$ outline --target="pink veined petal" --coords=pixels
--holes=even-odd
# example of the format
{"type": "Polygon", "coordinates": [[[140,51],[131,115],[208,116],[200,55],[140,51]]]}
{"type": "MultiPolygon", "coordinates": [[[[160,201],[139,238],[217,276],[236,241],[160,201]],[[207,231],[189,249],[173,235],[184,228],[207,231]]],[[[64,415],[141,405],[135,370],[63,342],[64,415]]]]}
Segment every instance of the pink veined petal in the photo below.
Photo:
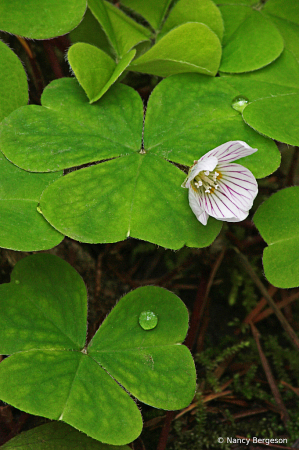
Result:
{"type": "Polygon", "coordinates": [[[209,160],[205,161],[200,160],[195,164],[191,168],[186,179],[184,181],[181,186],[187,188],[191,187],[190,186],[190,182],[199,174],[199,172],[207,170],[209,171],[213,171],[217,165],[218,161],[216,157],[211,157],[209,160]]]}
{"type": "Polygon", "coordinates": [[[203,161],[212,157],[216,157],[220,163],[231,162],[252,154],[256,152],[259,149],[254,149],[249,146],[246,142],[242,141],[230,141],[223,144],[210,151],[203,156],[199,161],[203,161]]]}
{"type": "Polygon", "coordinates": [[[221,192],[216,190],[211,194],[203,194],[203,205],[206,212],[211,216],[219,220],[223,220],[228,221],[228,219],[236,218],[238,222],[242,220],[247,216],[247,210],[246,213],[240,208],[228,197],[221,192]]]}
{"type": "Polygon", "coordinates": [[[228,189],[232,192],[238,193],[244,197],[253,200],[256,196],[258,192],[258,187],[257,182],[255,178],[251,172],[246,168],[238,164],[233,163],[231,164],[218,164],[217,168],[221,174],[220,182],[227,186],[228,189]]]}
{"type": "Polygon", "coordinates": [[[253,197],[248,195],[248,192],[244,190],[246,192],[244,193],[237,190],[235,185],[232,185],[228,182],[226,180],[222,182],[222,180],[218,182],[219,187],[217,191],[218,192],[220,192],[230,199],[237,207],[245,211],[247,211],[252,208],[253,201],[253,197]]]}
{"type": "Polygon", "coordinates": [[[218,191],[222,193],[227,197],[239,208],[244,211],[248,211],[252,208],[253,201],[257,194],[258,188],[256,180],[250,171],[242,166],[237,164],[229,164],[225,165],[219,164],[217,167],[222,176],[218,183],[219,187],[218,191]]]}
{"type": "Polygon", "coordinates": [[[204,225],[207,225],[208,215],[205,211],[202,206],[202,199],[200,195],[194,191],[192,187],[190,187],[189,190],[189,204],[191,208],[197,219],[198,220],[204,225]]]}

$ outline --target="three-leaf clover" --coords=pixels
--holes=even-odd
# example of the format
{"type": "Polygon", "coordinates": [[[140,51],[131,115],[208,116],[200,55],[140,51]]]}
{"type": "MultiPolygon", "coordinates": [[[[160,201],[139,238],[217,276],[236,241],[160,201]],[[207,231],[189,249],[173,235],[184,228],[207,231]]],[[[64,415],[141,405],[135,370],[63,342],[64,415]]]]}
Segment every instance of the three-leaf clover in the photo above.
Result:
{"type": "Polygon", "coordinates": [[[0,132],[1,149],[7,158],[23,169],[38,172],[56,171],[86,164],[90,166],[74,171],[59,179],[43,192],[40,203],[41,210],[46,219],[60,232],[82,242],[96,243],[115,242],[131,236],[174,249],[187,245],[193,247],[204,247],[213,242],[222,225],[212,218],[206,227],[199,223],[189,207],[187,193],[180,187],[186,176],[182,166],[186,169],[209,150],[223,144],[229,139],[246,141],[252,148],[259,148],[256,154],[242,159],[241,164],[249,169],[256,178],[266,176],[278,167],[280,160],[279,152],[274,142],[260,135],[245,124],[240,113],[232,108],[232,100],[241,93],[239,89],[233,87],[223,78],[214,78],[197,74],[180,74],[165,79],[155,88],[148,102],[143,130],[143,104],[137,92],[122,84],[115,85],[96,103],[90,105],[83,90],[74,79],[62,79],[52,82],[43,93],[41,106],[32,105],[15,111],[3,122],[0,132]]]}
{"type": "Polygon", "coordinates": [[[254,71],[263,68],[277,60],[285,49],[289,50],[298,61],[299,54],[298,50],[299,32],[299,7],[298,3],[291,0],[270,0],[258,3],[254,0],[234,1],[227,1],[225,0],[220,2],[220,9],[224,22],[224,27],[225,31],[223,41],[224,46],[220,70],[224,72],[235,73],[240,73],[254,71]]]}
{"type": "Polygon", "coordinates": [[[125,444],[135,439],[141,433],[142,421],[140,411],[127,391],[143,402],[158,408],[169,409],[179,409],[188,405],[194,396],[196,375],[192,357],[187,347],[180,345],[188,331],[188,312],[182,301],[172,293],[164,289],[152,286],[136,289],[122,298],[102,324],[90,343],[86,346],[87,293],[82,279],[70,265],[59,258],[48,254],[36,254],[23,259],[14,267],[10,283],[1,285],[0,352],[9,356],[0,365],[0,399],[30,413],[65,422],[100,441],[116,445],[125,444]],[[153,329],[144,329],[139,322],[139,317],[145,311],[154,313],[159,320],[153,329]]]}
{"type": "Polygon", "coordinates": [[[152,0],[146,2],[123,1],[121,5],[114,5],[104,0],[88,0],[89,10],[81,25],[71,36],[75,44],[69,49],[68,59],[75,75],[88,96],[91,103],[99,99],[121,75],[126,70],[147,73],[164,77],[177,73],[194,72],[215,76],[219,67],[221,56],[221,40],[223,32],[223,24],[220,11],[211,0],[180,0],[169,10],[170,0],[159,2],[152,0]],[[140,15],[148,22],[147,27],[138,23],[121,9],[122,5],[133,11],[133,17],[140,15]]]}

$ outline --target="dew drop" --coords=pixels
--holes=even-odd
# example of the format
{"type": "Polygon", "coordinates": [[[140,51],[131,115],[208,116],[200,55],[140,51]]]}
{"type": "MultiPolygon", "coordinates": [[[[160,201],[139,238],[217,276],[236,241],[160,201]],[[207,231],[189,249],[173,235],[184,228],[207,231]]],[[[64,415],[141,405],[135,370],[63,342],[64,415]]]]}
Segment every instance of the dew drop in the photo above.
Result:
{"type": "Polygon", "coordinates": [[[139,318],[139,323],[141,327],[145,330],[149,330],[154,329],[157,325],[158,321],[158,317],[157,316],[154,312],[150,311],[144,311],[140,313],[139,318]]]}
{"type": "Polygon", "coordinates": [[[232,101],[232,105],[231,103],[232,108],[236,110],[241,113],[249,102],[249,101],[246,97],[242,96],[236,96],[232,101]]]}

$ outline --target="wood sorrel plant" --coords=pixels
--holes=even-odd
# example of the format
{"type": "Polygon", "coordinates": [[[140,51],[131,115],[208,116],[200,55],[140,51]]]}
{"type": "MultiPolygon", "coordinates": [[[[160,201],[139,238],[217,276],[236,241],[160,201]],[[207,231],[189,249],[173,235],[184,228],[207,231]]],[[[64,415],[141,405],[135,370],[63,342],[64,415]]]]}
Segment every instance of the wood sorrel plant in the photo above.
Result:
{"type": "Polygon", "coordinates": [[[0,368],[0,398],[28,412],[69,423],[94,438],[106,443],[119,444],[130,442],[137,438],[142,428],[142,418],[137,406],[121,386],[140,400],[157,408],[178,409],[190,404],[195,392],[195,370],[191,354],[185,346],[178,345],[184,340],[188,327],[188,315],[186,307],[180,299],[165,289],[150,286],[137,289],[121,299],[99,329],[90,343],[86,344],[87,295],[83,281],[74,269],[62,260],[52,255],[40,254],[25,258],[17,264],[12,274],[11,283],[1,285],[1,353],[12,355],[3,361],[0,368]],[[152,313],[157,319],[151,327],[144,318],[145,311],[152,313]]]}
{"type": "MultiPolygon", "coordinates": [[[[254,0],[214,3],[210,0],[147,0],[122,0],[118,6],[104,0],[48,0],[23,2],[3,0],[0,6],[0,29],[26,38],[47,39],[72,31],[67,56],[74,77],[55,79],[43,90],[41,105],[29,104],[26,74],[20,60],[4,42],[0,41],[0,206],[0,245],[4,248],[27,252],[50,249],[60,243],[65,236],[84,243],[95,244],[115,243],[132,236],[176,251],[184,246],[199,248],[209,246],[221,231],[223,221],[241,221],[248,215],[257,194],[256,180],[272,174],[280,166],[280,154],[275,141],[299,146],[298,96],[299,92],[299,7],[288,0],[270,0],[258,3],[254,0]],[[152,76],[153,89],[146,105],[133,87],[132,71],[152,76]],[[225,143],[235,146],[233,159],[223,158],[229,154],[225,143]],[[240,171],[238,182],[232,170],[240,171]]],[[[2,354],[9,355],[0,365],[0,399],[26,412],[65,422],[101,442],[85,441],[91,448],[108,449],[112,445],[125,445],[139,436],[142,426],[140,411],[130,396],[157,408],[180,409],[191,403],[195,389],[195,370],[190,351],[182,343],[188,330],[188,312],[182,301],[167,290],[151,286],[136,289],[122,298],[100,327],[90,343],[86,344],[87,294],[81,278],[67,263],[52,255],[38,254],[22,260],[14,268],[10,284],[1,285],[0,341],[2,354]]],[[[269,245],[264,252],[264,274],[276,287],[299,286],[298,239],[298,187],[289,187],[268,198],[254,215],[254,222],[269,245]]],[[[32,435],[34,439],[69,429],[67,425],[51,424],[32,435]]],[[[77,433],[72,429],[64,444],[71,448],[77,433]]],[[[25,49],[29,45],[20,37],[25,49]]]]}

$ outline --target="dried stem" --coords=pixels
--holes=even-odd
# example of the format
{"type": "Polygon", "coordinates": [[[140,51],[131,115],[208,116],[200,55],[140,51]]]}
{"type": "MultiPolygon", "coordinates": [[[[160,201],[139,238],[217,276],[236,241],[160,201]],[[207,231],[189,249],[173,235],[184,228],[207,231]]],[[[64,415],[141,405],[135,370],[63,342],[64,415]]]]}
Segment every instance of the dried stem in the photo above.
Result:
{"type": "Polygon", "coordinates": [[[294,151],[290,165],[289,170],[286,181],[286,186],[290,186],[294,185],[294,181],[297,166],[298,162],[299,154],[299,147],[295,147],[294,150],[294,151]]]}
{"type": "Polygon", "coordinates": [[[51,68],[56,79],[58,79],[64,77],[64,74],[54,49],[53,42],[53,40],[44,40],[43,43],[44,49],[46,54],[47,54],[49,62],[51,66],[51,68]]]}
{"type": "Polygon", "coordinates": [[[159,442],[157,448],[157,450],[165,450],[167,444],[168,436],[170,431],[172,420],[173,420],[175,415],[175,411],[167,411],[166,416],[166,417],[162,431],[160,437],[159,442]]]}
{"type": "Polygon", "coordinates": [[[191,350],[197,342],[199,335],[200,328],[199,326],[201,323],[203,315],[207,305],[209,293],[215,277],[223,259],[226,249],[225,247],[219,255],[213,266],[207,283],[203,280],[203,287],[199,287],[196,298],[194,308],[191,319],[189,332],[186,340],[186,344],[191,350]]]}
{"type": "Polygon", "coordinates": [[[273,395],[276,403],[280,411],[281,416],[282,420],[286,426],[289,420],[289,416],[286,408],[283,402],[283,400],[277,386],[269,364],[267,359],[262,349],[260,342],[260,336],[258,331],[256,327],[252,323],[250,323],[253,336],[256,342],[257,347],[263,368],[273,395]]]}
{"type": "MultiPolygon", "coordinates": [[[[262,298],[259,302],[254,309],[252,309],[248,315],[246,317],[243,322],[245,324],[249,324],[251,321],[255,323],[256,319],[256,317],[260,315],[262,310],[265,306],[267,303],[266,299],[263,296],[262,298]]],[[[269,286],[268,292],[271,297],[276,293],[278,289],[275,287],[271,285],[269,286]]]]}
{"type": "MultiPolygon", "coordinates": [[[[289,296],[284,298],[283,300],[277,303],[277,307],[280,309],[284,308],[289,305],[293,302],[298,299],[299,295],[299,291],[296,291],[296,292],[289,296]]],[[[254,317],[254,318],[253,322],[256,323],[262,320],[267,317],[273,313],[273,311],[271,308],[267,308],[267,309],[261,312],[261,313],[254,317]]]]}
{"type": "Polygon", "coordinates": [[[290,339],[294,346],[299,350],[299,340],[297,335],[276,304],[259,278],[254,271],[248,260],[246,256],[241,253],[238,249],[234,247],[238,258],[249,275],[264,297],[267,301],[269,305],[273,310],[290,339]]]}
{"type": "Polygon", "coordinates": [[[22,37],[18,36],[16,37],[24,49],[29,59],[30,65],[32,70],[33,80],[37,91],[40,97],[42,93],[45,86],[44,87],[44,82],[43,78],[42,73],[38,64],[34,53],[31,48],[31,43],[30,43],[22,37]]]}

